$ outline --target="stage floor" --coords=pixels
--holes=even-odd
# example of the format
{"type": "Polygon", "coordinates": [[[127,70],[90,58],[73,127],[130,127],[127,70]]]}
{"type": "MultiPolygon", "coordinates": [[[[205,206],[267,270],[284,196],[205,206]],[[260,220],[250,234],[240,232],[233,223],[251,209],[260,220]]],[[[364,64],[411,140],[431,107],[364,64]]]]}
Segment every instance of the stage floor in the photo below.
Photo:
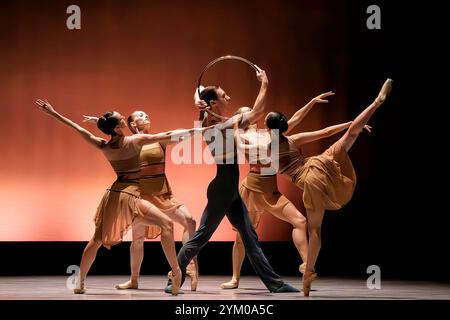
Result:
{"type": "MultiPolygon", "coordinates": [[[[0,277],[0,300],[62,300],[156,300],[278,300],[287,300],[310,299],[316,300],[327,299],[345,299],[395,300],[404,299],[408,300],[423,299],[443,299],[450,300],[450,283],[411,281],[391,281],[386,280],[381,282],[381,289],[368,289],[366,285],[366,279],[325,278],[319,277],[313,284],[313,290],[308,298],[304,298],[301,293],[270,294],[256,275],[241,278],[240,288],[232,290],[223,290],[218,286],[230,278],[223,276],[201,276],[197,292],[191,292],[188,280],[184,285],[185,293],[175,297],[164,293],[163,289],[166,282],[166,277],[160,276],[141,276],[140,290],[115,290],[114,284],[126,281],[127,276],[89,276],[87,280],[87,293],[83,295],[76,295],[65,285],[68,277],[54,276],[41,276],[39,277],[0,277]]],[[[301,288],[300,278],[286,277],[285,280],[296,287],[301,288]]]]}

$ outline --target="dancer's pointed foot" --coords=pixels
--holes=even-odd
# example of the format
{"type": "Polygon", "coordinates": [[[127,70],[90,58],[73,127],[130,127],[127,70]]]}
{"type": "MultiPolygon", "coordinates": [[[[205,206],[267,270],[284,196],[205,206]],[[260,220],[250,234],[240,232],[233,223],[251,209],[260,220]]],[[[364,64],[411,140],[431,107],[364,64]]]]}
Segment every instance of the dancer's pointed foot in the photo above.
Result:
{"type": "Polygon", "coordinates": [[[302,279],[303,286],[303,290],[305,298],[306,297],[308,297],[311,289],[311,284],[316,277],[317,277],[317,273],[310,271],[306,271],[303,276],[303,281],[302,279]]]}
{"type": "Polygon", "coordinates": [[[220,288],[225,289],[234,289],[238,288],[239,284],[239,280],[233,278],[229,281],[221,284],[220,287],[220,288]]]}
{"type": "Polygon", "coordinates": [[[392,89],[393,80],[388,78],[384,83],[380,91],[378,96],[375,100],[375,102],[379,105],[380,105],[385,102],[386,99],[392,89]]]}
{"type": "Polygon", "coordinates": [[[73,289],[74,294],[84,294],[86,292],[86,288],[85,287],[84,282],[80,282],[78,286],[77,287],[73,289]]]}
{"type": "Polygon", "coordinates": [[[168,276],[171,281],[172,287],[172,295],[173,295],[177,296],[181,286],[182,273],[180,268],[175,269],[177,270],[173,270],[168,273],[168,276]]]}
{"type": "Polygon", "coordinates": [[[138,282],[134,280],[130,280],[124,283],[115,285],[115,288],[119,290],[134,289],[138,289],[138,282]]]}
{"type": "Polygon", "coordinates": [[[197,290],[198,280],[198,267],[195,261],[193,260],[191,260],[186,269],[186,274],[190,277],[191,281],[191,291],[195,291],[197,290]]]}
{"type": "Polygon", "coordinates": [[[277,289],[273,290],[270,291],[273,293],[282,293],[297,292],[301,292],[298,289],[286,283],[285,282],[282,286],[277,289]]]}

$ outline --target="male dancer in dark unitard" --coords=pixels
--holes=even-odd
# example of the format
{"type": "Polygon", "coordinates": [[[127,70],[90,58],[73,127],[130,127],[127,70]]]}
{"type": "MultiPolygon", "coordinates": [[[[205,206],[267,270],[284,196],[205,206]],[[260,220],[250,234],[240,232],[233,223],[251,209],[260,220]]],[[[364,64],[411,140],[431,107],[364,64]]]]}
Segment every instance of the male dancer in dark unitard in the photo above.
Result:
{"type": "MultiPolygon", "coordinates": [[[[258,241],[257,235],[248,216],[247,209],[238,192],[239,174],[239,168],[237,157],[236,143],[233,143],[231,148],[226,149],[230,144],[228,139],[234,139],[233,129],[237,124],[237,127],[243,129],[254,123],[264,115],[265,109],[268,80],[264,70],[258,68],[257,77],[261,84],[260,90],[252,110],[242,114],[238,114],[229,119],[224,121],[210,114],[202,118],[204,126],[216,125],[211,129],[206,130],[204,136],[217,165],[216,177],[210,183],[207,190],[207,205],[202,215],[199,227],[190,240],[184,244],[177,256],[179,265],[182,272],[182,285],[185,278],[187,265],[200,251],[204,247],[215,231],[226,214],[231,223],[240,233],[248,257],[254,269],[270,292],[276,293],[283,292],[299,292],[299,290],[284,282],[273,270],[263,253],[258,241]]],[[[222,88],[214,86],[204,88],[197,99],[196,105],[201,108],[208,108],[220,117],[231,99],[222,88]]],[[[171,285],[169,280],[165,292],[171,292],[171,285]]],[[[202,115],[206,111],[200,111],[202,115]]]]}

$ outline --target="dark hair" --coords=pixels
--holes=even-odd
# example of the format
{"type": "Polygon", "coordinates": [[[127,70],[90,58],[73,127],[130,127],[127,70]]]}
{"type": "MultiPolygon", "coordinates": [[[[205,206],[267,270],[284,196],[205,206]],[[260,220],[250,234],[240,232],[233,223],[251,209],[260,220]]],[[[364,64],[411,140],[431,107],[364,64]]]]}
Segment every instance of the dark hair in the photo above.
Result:
{"type": "Polygon", "coordinates": [[[130,131],[132,131],[134,133],[131,126],[131,122],[135,121],[134,120],[134,117],[132,115],[134,112],[129,116],[128,115],[127,121],[127,125],[130,131]]]}
{"type": "Polygon", "coordinates": [[[288,121],[285,115],[279,112],[269,112],[266,118],[266,124],[269,129],[278,129],[280,134],[288,130],[288,121]]]}
{"type": "Polygon", "coordinates": [[[128,127],[130,127],[131,122],[135,121],[134,120],[132,115],[130,115],[129,117],[128,115],[127,122],[128,127]]]}
{"type": "Polygon", "coordinates": [[[108,112],[98,119],[97,123],[97,127],[104,133],[108,135],[115,136],[116,134],[114,130],[117,125],[121,122],[117,118],[113,117],[114,113],[115,112],[108,112]]]}
{"type": "MultiPolygon", "coordinates": [[[[207,104],[209,107],[210,105],[211,100],[216,100],[218,99],[217,90],[220,87],[216,86],[207,86],[201,91],[199,96],[201,100],[204,100],[207,104]]],[[[203,121],[205,114],[206,111],[200,111],[199,118],[200,121],[203,121]]]]}

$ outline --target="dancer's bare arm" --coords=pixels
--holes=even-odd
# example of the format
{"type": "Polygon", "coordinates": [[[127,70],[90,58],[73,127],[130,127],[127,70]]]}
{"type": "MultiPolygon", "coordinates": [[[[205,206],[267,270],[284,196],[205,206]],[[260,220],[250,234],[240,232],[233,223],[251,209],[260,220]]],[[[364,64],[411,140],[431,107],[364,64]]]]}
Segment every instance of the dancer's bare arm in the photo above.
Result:
{"type": "Polygon", "coordinates": [[[135,137],[137,144],[142,146],[148,144],[159,142],[170,142],[170,140],[179,141],[181,137],[191,136],[195,133],[202,133],[206,130],[212,128],[212,126],[207,127],[198,128],[184,129],[180,129],[154,134],[136,134],[135,137]]]}
{"type": "MultiPolygon", "coordinates": [[[[165,149],[168,145],[173,144],[179,143],[181,141],[185,140],[186,136],[180,136],[180,138],[178,141],[177,139],[163,140],[159,141],[162,147],[165,149]]],[[[89,116],[83,115],[83,122],[97,123],[98,121],[98,117],[93,116],[89,116]]],[[[186,130],[184,129],[177,129],[180,130],[186,130]]]]}
{"type": "MultiPolygon", "coordinates": [[[[261,83],[260,90],[253,107],[251,111],[244,113],[246,116],[241,118],[241,115],[236,115],[232,117],[233,119],[228,123],[232,124],[237,122],[244,118],[251,124],[256,122],[258,120],[264,115],[266,103],[266,96],[268,84],[268,79],[265,71],[260,68],[256,66],[257,69],[256,74],[258,79],[261,83]]],[[[198,94],[198,90],[196,90],[194,96],[195,106],[201,111],[206,110],[208,107],[205,101],[201,100],[198,94]]],[[[200,91],[204,89],[201,85],[200,91]]]]}
{"type": "Polygon", "coordinates": [[[260,68],[256,66],[258,70],[257,71],[257,77],[261,84],[259,93],[256,99],[253,107],[251,111],[244,113],[244,117],[248,120],[250,124],[254,123],[260,119],[265,113],[267,88],[268,88],[268,79],[265,71],[260,68]]]}
{"type": "Polygon", "coordinates": [[[85,140],[94,146],[98,148],[102,147],[105,144],[106,140],[102,138],[97,137],[87,130],[65,117],[56,112],[50,103],[46,100],[37,99],[36,103],[39,107],[40,110],[51,116],[60,122],[76,130],[81,136],[85,140]]]}
{"type": "MultiPolygon", "coordinates": [[[[163,149],[166,149],[167,147],[167,146],[176,144],[186,140],[188,138],[192,137],[193,133],[188,135],[183,134],[179,135],[180,136],[176,139],[168,139],[160,141],[159,141],[163,149]]],[[[201,132],[199,127],[191,130],[198,130],[197,132],[201,132]]],[[[181,132],[187,129],[179,128],[181,129],[176,129],[179,130],[181,132]]],[[[202,129],[203,131],[206,129],[202,129]]]]}
{"type": "Polygon", "coordinates": [[[323,93],[317,96],[312,99],[303,107],[296,112],[288,121],[288,130],[284,133],[287,135],[292,132],[292,131],[305,117],[315,104],[320,103],[327,103],[329,102],[326,98],[334,95],[334,92],[330,91],[329,92],[323,93]]]}
{"type": "Polygon", "coordinates": [[[295,134],[288,137],[293,141],[298,146],[317,140],[329,137],[350,127],[352,121],[345,123],[332,126],[319,130],[310,132],[306,132],[295,134]]]}
{"type": "MultiPolygon", "coordinates": [[[[256,66],[257,69],[256,74],[258,79],[261,83],[260,90],[253,107],[252,110],[243,114],[239,114],[232,117],[227,124],[232,126],[243,119],[246,119],[250,124],[254,123],[258,120],[264,115],[266,103],[266,96],[268,85],[268,79],[265,71],[260,68],[256,66]]],[[[194,96],[195,106],[201,111],[207,110],[208,106],[204,100],[201,100],[198,94],[198,90],[195,90],[194,96]]],[[[201,85],[200,91],[204,89],[201,85]]]]}

